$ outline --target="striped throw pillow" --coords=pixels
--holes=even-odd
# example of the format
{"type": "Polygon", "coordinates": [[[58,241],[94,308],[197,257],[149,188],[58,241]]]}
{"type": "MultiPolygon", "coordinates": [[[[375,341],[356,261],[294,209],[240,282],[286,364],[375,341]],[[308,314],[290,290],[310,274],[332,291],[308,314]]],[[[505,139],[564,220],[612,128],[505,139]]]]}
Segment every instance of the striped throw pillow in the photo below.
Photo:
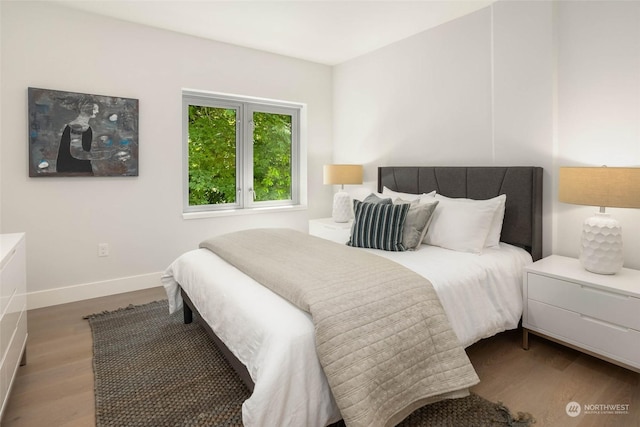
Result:
{"type": "Polygon", "coordinates": [[[405,221],[410,204],[386,204],[364,203],[354,199],[354,222],[352,227],[350,239],[347,243],[349,246],[366,248],[379,249],[389,251],[406,251],[402,241],[405,221]]]}

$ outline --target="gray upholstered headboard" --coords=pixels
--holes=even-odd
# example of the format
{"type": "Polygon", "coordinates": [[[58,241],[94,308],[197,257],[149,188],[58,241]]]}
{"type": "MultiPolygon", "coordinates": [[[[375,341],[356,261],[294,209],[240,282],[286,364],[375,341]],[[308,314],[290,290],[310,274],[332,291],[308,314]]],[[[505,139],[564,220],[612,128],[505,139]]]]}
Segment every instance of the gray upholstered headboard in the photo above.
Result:
{"type": "Polygon", "coordinates": [[[542,258],[542,168],[538,167],[378,167],[378,191],[382,192],[383,186],[395,191],[418,194],[434,191],[449,197],[462,197],[474,199],[487,199],[503,194],[507,195],[501,241],[525,248],[531,254],[534,261],[542,258]]]}

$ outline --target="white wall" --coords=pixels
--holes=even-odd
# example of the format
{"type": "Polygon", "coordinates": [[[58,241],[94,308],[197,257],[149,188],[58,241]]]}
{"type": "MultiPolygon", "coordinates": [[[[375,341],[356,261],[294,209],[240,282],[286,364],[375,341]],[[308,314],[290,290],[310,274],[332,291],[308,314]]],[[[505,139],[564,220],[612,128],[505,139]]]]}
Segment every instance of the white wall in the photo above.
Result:
{"type": "MultiPolygon", "coordinates": [[[[517,2],[497,4],[343,64],[334,68],[334,158],[341,161],[365,161],[365,177],[371,187],[375,187],[376,167],[380,165],[533,165],[545,167],[545,182],[550,175],[552,144],[552,58],[550,28],[552,10],[550,4],[517,2]]],[[[544,219],[551,218],[551,210],[547,202],[544,219]]],[[[545,252],[550,253],[550,237],[545,242],[545,252]]],[[[545,236],[550,236],[551,226],[546,225],[545,236]]],[[[551,202],[548,193],[544,201],[551,202]]]]}
{"type": "MultiPolygon", "coordinates": [[[[558,7],[558,138],[557,165],[580,166],[586,165],[631,166],[640,166],[640,2],[559,2],[558,7]]],[[[555,252],[577,257],[582,221],[596,212],[597,208],[557,203],[557,222],[555,252]]],[[[607,212],[620,221],[623,229],[623,241],[626,267],[640,269],[640,209],[607,208],[607,212]]]]}
{"type": "Polygon", "coordinates": [[[27,232],[29,306],[34,307],[158,285],[159,273],[182,252],[196,247],[203,238],[236,229],[261,226],[289,226],[306,231],[308,217],[325,216],[330,208],[331,190],[322,185],[322,165],[331,160],[331,68],[326,66],[136,25],[39,2],[2,2],[1,56],[2,92],[1,170],[2,232],[23,231],[27,232]],[[182,218],[182,187],[181,88],[191,88],[307,103],[307,144],[309,209],[295,212],[188,220],[182,218]],[[139,99],[139,177],[119,178],[28,178],[27,87],[35,87],[139,99]],[[97,246],[101,241],[110,244],[110,257],[97,258],[97,246]]]}
{"type": "Polygon", "coordinates": [[[491,95],[490,33],[486,31],[485,24],[491,17],[485,8],[484,10],[393,44],[385,48],[335,67],[334,72],[334,157],[337,161],[362,162],[367,165],[365,179],[375,181],[375,165],[406,165],[425,160],[434,163],[466,164],[470,159],[464,155],[475,153],[483,157],[479,162],[491,161],[491,128],[490,117],[491,95]],[[447,143],[456,140],[456,146],[447,143]]]}
{"type": "MultiPolygon", "coordinates": [[[[581,223],[595,208],[571,206],[557,202],[557,169],[562,164],[600,164],[640,166],[640,2],[584,2],[500,1],[487,8],[342,64],[334,68],[334,160],[365,163],[365,179],[370,188],[375,188],[375,168],[380,165],[536,165],[544,167],[544,255],[555,253],[577,257],[581,223]]],[[[608,209],[623,223],[626,267],[640,268],[640,210],[608,209]]]]}

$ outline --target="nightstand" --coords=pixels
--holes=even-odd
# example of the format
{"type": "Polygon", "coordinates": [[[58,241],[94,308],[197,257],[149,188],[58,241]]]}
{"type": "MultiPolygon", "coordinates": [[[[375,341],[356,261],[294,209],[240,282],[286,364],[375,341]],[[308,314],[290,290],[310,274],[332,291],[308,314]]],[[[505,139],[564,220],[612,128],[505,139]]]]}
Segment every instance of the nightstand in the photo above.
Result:
{"type": "Polygon", "coordinates": [[[345,223],[337,223],[331,218],[322,218],[320,219],[313,219],[309,221],[309,234],[339,243],[344,244],[349,240],[352,221],[345,223]]]}
{"type": "Polygon", "coordinates": [[[640,373],[640,270],[623,269],[615,275],[601,275],[588,272],[582,267],[577,259],[553,255],[525,267],[523,290],[523,348],[528,349],[529,332],[541,336],[640,373]]]}

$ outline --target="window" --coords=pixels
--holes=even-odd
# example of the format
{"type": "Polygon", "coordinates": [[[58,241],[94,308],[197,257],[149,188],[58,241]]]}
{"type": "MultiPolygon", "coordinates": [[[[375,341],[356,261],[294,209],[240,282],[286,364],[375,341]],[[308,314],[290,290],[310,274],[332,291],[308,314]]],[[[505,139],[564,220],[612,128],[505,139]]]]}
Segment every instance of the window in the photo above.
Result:
{"type": "Polygon", "coordinates": [[[299,205],[300,119],[302,105],[276,101],[265,101],[224,95],[184,91],[183,96],[183,123],[185,154],[184,212],[191,212],[299,205]]]}

